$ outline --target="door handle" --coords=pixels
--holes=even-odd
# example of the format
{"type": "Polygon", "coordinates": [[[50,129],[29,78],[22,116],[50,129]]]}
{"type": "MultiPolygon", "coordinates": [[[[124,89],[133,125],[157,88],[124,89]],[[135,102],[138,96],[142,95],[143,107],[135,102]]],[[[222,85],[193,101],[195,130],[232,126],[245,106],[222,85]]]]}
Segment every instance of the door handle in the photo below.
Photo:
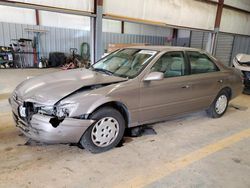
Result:
{"type": "Polygon", "coordinates": [[[191,87],[188,85],[184,85],[186,86],[182,86],[182,88],[187,89],[191,87]]]}
{"type": "Polygon", "coordinates": [[[217,81],[220,83],[223,83],[223,80],[221,79],[217,81]]]}

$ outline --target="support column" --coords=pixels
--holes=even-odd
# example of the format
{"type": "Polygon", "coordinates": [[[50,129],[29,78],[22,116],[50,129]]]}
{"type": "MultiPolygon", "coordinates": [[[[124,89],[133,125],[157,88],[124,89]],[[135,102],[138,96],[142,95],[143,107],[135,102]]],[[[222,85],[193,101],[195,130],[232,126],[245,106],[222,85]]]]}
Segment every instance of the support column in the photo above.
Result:
{"type": "Polygon", "coordinates": [[[35,9],[35,13],[36,21],[36,25],[40,25],[40,23],[39,10],[37,9],[35,9]]]}
{"type": "Polygon", "coordinates": [[[178,29],[174,28],[173,27],[172,38],[172,46],[176,46],[177,44],[178,33],[178,29]]]}
{"type": "Polygon", "coordinates": [[[103,6],[103,0],[95,0],[94,3],[94,9],[96,16],[96,17],[92,19],[94,19],[93,24],[94,29],[93,27],[94,37],[93,36],[94,43],[93,41],[94,46],[93,51],[94,49],[94,60],[95,62],[100,59],[103,54],[102,36],[102,24],[103,6]]]}
{"type": "MultiPolygon", "coordinates": [[[[221,20],[224,3],[224,0],[219,0],[218,2],[216,16],[214,28],[214,30],[212,34],[212,35],[209,36],[210,43],[211,44],[206,47],[208,47],[208,51],[212,54],[214,55],[216,54],[216,50],[218,38],[218,36],[221,20]]],[[[208,42],[209,44],[209,41],[208,42]]]]}
{"type": "Polygon", "coordinates": [[[90,62],[92,65],[95,61],[95,19],[96,18],[92,17],[90,19],[90,62]]]}
{"type": "Polygon", "coordinates": [[[121,34],[124,34],[124,25],[125,25],[123,20],[122,22],[121,20],[121,34]]]}

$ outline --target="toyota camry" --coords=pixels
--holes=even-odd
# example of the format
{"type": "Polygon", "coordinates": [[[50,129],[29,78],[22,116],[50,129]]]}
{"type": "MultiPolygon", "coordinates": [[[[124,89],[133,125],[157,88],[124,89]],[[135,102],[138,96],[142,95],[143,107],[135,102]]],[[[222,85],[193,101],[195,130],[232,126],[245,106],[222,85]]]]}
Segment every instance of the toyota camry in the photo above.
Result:
{"type": "Polygon", "coordinates": [[[41,142],[50,143],[78,143],[88,150],[94,153],[106,151],[116,146],[122,139],[125,129],[145,124],[162,121],[174,116],[204,110],[213,118],[219,118],[225,113],[228,106],[228,102],[242,92],[242,77],[236,70],[225,66],[209,54],[201,50],[190,48],[159,46],[144,46],[120,49],[99,60],[88,69],[81,68],[67,71],[60,71],[26,80],[16,87],[9,100],[13,113],[13,117],[17,127],[28,137],[41,142]]]}

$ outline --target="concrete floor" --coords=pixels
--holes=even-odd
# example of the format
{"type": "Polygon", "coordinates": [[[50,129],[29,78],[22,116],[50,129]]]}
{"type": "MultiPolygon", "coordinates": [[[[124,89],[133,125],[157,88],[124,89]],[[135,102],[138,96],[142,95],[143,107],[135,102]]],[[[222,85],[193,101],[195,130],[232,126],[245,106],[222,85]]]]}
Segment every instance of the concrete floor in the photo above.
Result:
{"type": "Polygon", "coordinates": [[[101,154],[92,154],[75,146],[63,145],[39,145],[37,144],[25,145],[27,138],[23,137],[13,123],[7,101],[8,92],[10,92],[18,81],[23,79],[27,76],[34,75],[57,70],[45,69],[47,70],[0,70],[0,183],[0,187],[61,187],[74,187],[78,188],[105,187],[124,187],[129,188],[146,187],[150,188],[167,187],[209,187],[246,188],[250,187],[250,100],[250,96],[246,95],[242,95],[232,101],[227,113],[221,119],[211,119],[206,116],[205,112],[199,112],[184,116],[161,123],[151,125],[157,133],[157,135],[150,135],[134,138],[126,137],[123,146],[101,154]]]}

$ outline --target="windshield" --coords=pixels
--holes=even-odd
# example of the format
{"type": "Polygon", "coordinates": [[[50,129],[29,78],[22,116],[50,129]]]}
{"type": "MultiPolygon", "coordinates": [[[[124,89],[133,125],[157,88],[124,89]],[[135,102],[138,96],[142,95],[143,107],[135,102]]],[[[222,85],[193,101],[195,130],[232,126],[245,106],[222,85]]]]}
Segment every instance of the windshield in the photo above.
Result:
{"type": "Polygon", "coordinates": [[[98,62],[93,65],[92,68],[94,70],[99,71],[117,76],[128,78],[133,78],[137,76],[145,67],[148,63],[151,58],[158,52],[156,51],[149,50],[133,49],[124,49],[117,52],[111,54],[105,57],[98,62]]]}

